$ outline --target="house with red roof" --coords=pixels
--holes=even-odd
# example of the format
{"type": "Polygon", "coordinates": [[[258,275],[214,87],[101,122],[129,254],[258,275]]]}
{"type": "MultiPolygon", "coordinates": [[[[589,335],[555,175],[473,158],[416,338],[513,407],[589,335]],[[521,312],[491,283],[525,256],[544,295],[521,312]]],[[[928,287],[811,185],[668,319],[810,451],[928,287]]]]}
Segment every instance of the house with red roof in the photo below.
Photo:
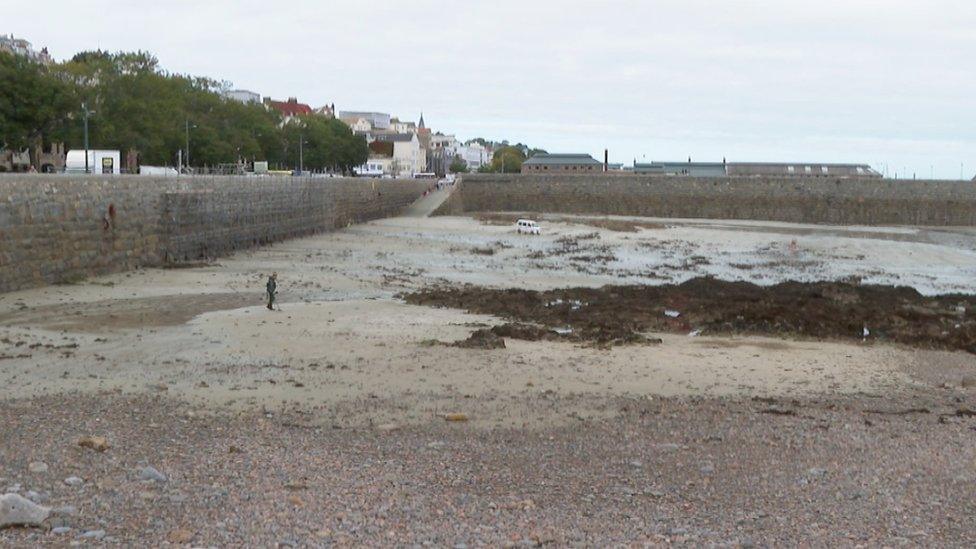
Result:
{"type": "Polygon", "coordinates": [[[269,99],[265,100],[268,107],[279,111],[282,115],[284,124],[297,116],[302,116],[312,114],[313,110],[309,105],[303,103],[299,103],[295,97],[291,97],[286,101],[277,101],[269,99]]]}

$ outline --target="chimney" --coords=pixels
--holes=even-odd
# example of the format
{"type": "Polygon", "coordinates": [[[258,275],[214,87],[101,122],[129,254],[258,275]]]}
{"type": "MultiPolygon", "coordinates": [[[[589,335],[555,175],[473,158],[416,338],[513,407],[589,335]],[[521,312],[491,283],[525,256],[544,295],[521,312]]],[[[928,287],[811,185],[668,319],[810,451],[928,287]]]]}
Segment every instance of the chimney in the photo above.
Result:
{"type": "Polygon", "coordinates": [[[608,153],[608,149],[605,149],[604,154],[604,172],[608,172],[609,170],[608,153]]]}

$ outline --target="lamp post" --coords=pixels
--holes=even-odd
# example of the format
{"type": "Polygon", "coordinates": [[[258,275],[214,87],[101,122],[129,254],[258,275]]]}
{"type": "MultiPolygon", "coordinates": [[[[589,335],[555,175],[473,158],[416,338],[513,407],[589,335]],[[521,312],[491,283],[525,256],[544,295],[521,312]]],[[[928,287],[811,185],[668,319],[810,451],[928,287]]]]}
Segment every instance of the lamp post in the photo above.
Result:
{"type": "Polygon", "coordinates": [[[299,176],[304,175],[303,164],[303,146],[305,142],[302,132],[299,135],[299,151],[300,155],[299,164],[299,176]]]}
{"type": "MultiPolygon", "coordinates": [[[[185,121],[185,133],[186,155],[185,162],[186,166],[188,172],[190,168],[190,153],[189,130],[192,126],[188,123],[188,117],[185,121]]],[[[193,124],[192,128],[197,128],[197,126],[193,124]]]]}
{"type": "Polygon", "coordinates": [[[85,174],[90,173],[89,158],[89,118],[90,114],[94,114],[94,111],[90,111],[87,107],[87,103],[83,101],[82,106],[84,117],[84,138],[85,160],[85,174]]]}

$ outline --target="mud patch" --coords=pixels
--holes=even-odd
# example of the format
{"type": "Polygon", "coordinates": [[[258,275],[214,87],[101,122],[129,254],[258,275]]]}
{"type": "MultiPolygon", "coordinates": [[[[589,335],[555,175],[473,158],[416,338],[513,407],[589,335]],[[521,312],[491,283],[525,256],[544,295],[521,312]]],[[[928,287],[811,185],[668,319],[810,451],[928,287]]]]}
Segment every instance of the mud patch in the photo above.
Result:
{"type": "Polygon", "coordinates": [[[261,304],[261,294],[212,293],[202,294],[173,295],[126,299],[113,299],[91,302],[82,302],[52,305],[20,310],[0,316],[0,325],[29,324],[38,325],[47,329],[87,333],[99,333],[107,330],[171,326],[183,324],[205,312],[234,309],[261,304]]]}
{"type": "Polygon", "coordinates": [[[461,309],[480,314],[488,314],[523,323],[536,323],[549,328],[569,327],[577,340],[622,343],[641,341],[645,332],[674,332],[692,335],[711,334],[739,334],[805,338],[895,342],[922,348],[976,351],[976,297],[962,294],[923,296],[912,288],[828,282],[805,283],[789,282],[766,287],[744,282],[730,282],[709,278],[695,278],[679,285],[647,286],[608,286],[601,288],[574,288],[546,291],[488,289],[475,287],[429,289],[404,296],[407,302],[412,304],[461,309]],[[665,311],[678,312],[677,316],[666,315],[665,311]]]}

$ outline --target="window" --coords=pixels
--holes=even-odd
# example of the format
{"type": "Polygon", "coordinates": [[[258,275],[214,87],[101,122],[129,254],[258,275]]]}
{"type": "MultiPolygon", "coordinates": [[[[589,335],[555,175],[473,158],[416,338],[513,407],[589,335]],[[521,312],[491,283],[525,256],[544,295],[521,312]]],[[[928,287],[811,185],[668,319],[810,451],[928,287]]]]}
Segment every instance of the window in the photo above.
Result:
{"type": "Polygon", "coordinates": [[[805,173],[809,174],[812,173],[812,169],[810,166],[806,166],[805,169],[805,173]]]}
{"type": "Polygon", "coordinates": [[[864,174],[864,170],[862,167],[858,167],[857,166],[856,171],[860,176],[860,174],[864,174]]]}
{"type": "Polygon", "coordinates": [[[828,167],[826,166],[821,166],[821,171],[823,174],[827,174],[828,172],[828,167]]]}
{"type": "Polygon", "coordinates": [[[788,173],[792,174],[795,173],[795,167],[793,166],[788,166],[787,169],[788,173]]]}

